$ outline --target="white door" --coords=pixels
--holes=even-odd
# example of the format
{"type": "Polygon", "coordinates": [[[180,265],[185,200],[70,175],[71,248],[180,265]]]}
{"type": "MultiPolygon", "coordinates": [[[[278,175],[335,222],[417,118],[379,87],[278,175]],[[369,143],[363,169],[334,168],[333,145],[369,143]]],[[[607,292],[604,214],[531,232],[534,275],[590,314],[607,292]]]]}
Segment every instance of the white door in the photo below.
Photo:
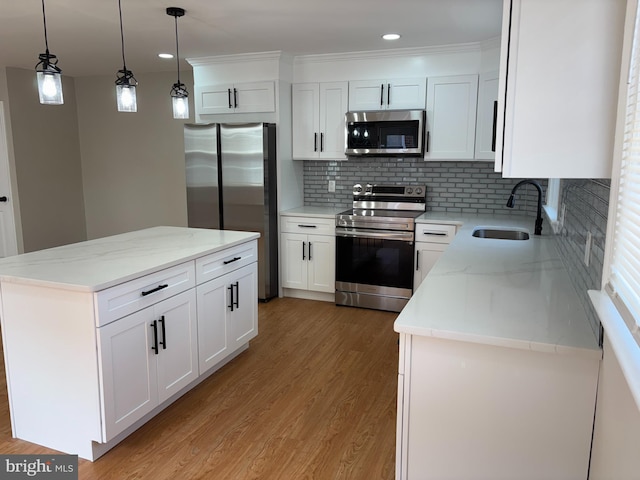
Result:
{"type": "Polygon", "coordinates": [[[397,79],[389,81],[386,86],[387,90],[385,93],[387,106],[388,109],[417,109],[421,110],[425,108],[426,86],[426,78],[397,79]]]}
{"type": "Polygon", "coordinates": [[[480,74],[478,90],[478,105],[476,131],[475,154],[476,159],[494,160],[495,156],[495,144],[496,132],[498,85],[498,72],[494,71],[480,74]]]}
{"type": "Polygon", "coordinates": [[[416,269],[414,272],[414,285],[413,290],[416,291],[418,287],[443,253],[448,246],[446,243],[436,243],[416,242],[416,257],[415,261],[416,269]]]}
{"type": "Polygon", "coordinates": [[[348,103],[350,111],[373,110],[383,110],[387,108],[385,95],[386,89],[386,84],[384,80],[365,80],[363,81],[353,81],[349,82],[349,88],[348,103]]]}
{"type": "Polygon", "coordinates": [[[4,112],[4,106],[2,101],[0,101],[0,258],[18,254],[17,243],[17,239],[10,181],[9,161],[6,126],[4,112]]]}
{"type": "Polygon", "coordinates": [[[258,331],[257,288],[257,263],[252,263],[230,274],[231,278],[229,280],[233,295],[231,299],[233,303],[228,316],[228,330],[230,350],[234,350],[247,342],[251,339],[257,336],[258,331]]]}
{"type": "Polygon", "coordinates": [[[345,150],[345,117],[348,107],[348,86],[347,82],[333,82],[321,84],[319,93],[320,103],[320,121],[321,141],[320,158],[329,159],[346,159],[345,150]]]}
{"type": "Polygon", "coordinates": [[[319,85],[316,83],[306,83],[292,85],[292,129],[293,133],[292,144],[293,159],[317,159],[318,155],[319,115],[318,111],[319,101],[319,85]]]}
{"type": "Polygon", "coordinates": [[[335,236],[323,235],[309,235],[308,240],[308,267],[309,271],[308,276],[308,289],[315,291],[335,293],[335,236]]]}
{"type": "Polygon", "coordinates": [[[157,322],[158,349],[157,362],[157,370],[158,398],[160,403],[166,400],[186,386],[198,377],[196,305],[196,294],[194,288],[180,294],[160,302],[154,306],[154,315],[157,322]]]}
{"type": "Polygon", "coordinates": [[[308,285],[307,276],[308,263],[306,259],[307,251],[307,235],[292,233],[283,233],[280,238],[283,257],[282,260],[282,284],[283,288],[307,289],[308,285]]]}

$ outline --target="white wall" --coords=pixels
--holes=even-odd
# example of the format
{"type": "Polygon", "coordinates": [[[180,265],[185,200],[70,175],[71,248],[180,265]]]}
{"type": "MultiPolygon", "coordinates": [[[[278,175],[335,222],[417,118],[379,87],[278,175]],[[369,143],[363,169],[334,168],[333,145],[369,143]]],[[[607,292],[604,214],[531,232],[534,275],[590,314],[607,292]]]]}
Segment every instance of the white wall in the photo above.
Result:
{"type": "MultiPolygon", "coordinates": [[[[183,126],[187,121],[173,119],[169,92],[176,79],[174,72],[136,75],[139,82],[137,97],[139,110],[135,113],[117,113],[113,76],[88,77],[76,78],[76,92],[78,104],[78,118],[87,233],[89,239],[160,225],[187,226],[183,126]]],[[[191,71],[181,74],[189,91],[193,92],[191,71]]],[[[189,109],[193,119],[193,104],[189,109]]]]}

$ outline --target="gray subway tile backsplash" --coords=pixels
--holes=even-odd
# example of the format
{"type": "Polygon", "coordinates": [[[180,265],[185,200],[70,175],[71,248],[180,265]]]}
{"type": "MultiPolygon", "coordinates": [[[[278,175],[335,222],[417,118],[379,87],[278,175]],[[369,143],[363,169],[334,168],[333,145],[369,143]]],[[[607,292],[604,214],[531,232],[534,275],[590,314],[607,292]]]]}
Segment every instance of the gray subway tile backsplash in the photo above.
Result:
{"type": "MultiPolygon", "coordinates": [[[[521,179],[504,179],[500,173],[493,172],[493,163],[461,161],[426,162],[418,158],[352,158],[343,162],[304,161],[304,205],[328,206],[349,209],[352,201],[352,188],[354,183],[423,184],[427,185],[427,210],[437,212],[473,213],[495,215],[518,214],[535,215],[537,204],[537,191],[530,184],[519,189],[514,210],[507,208],[506,203],[512,187],[521,179]],[[333,194],[328,192],[328,180],[335,180],[336,190],[333,194]]],[[[587,295],[587,289],[599,289],[602,276],[610,184],[609,180],[589,179],[585,180],[561,180],[560,203],[566,205],[564,226],[555,239],[556,243],[573,284],[584,306],[586,314],[596,336],[600,335],[600,324],[587,295]],[[583,262],[587,231],[592,234],[592,248],[588,266],[583,262]]],[[[547,179],[538,179],[546,192],[547,179]]]]}

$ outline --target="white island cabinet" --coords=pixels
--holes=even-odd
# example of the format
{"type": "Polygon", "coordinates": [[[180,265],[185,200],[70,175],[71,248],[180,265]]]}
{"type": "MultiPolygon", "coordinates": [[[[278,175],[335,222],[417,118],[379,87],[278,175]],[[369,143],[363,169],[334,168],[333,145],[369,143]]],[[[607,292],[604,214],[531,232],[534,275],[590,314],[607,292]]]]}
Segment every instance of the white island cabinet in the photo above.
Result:
{"type": "MultiPolygon", "coordinates": [[[[472,237],[475,225],[531,230],[533,220],[506,216],[501,219],[465,218],[454,238],[395,321],[394,327],[400,336],[396,467],[396,479],[507,480],[562,480],[587,478],[601,350],[550,236],[533,236],[528,240],[507,240],[472,237]]],[[[438,221],[434,214],[426,213],[430,221],[438,221]]]]}
{"type": "Polygon", "coordinates": [[[169,404],[247,348],[249,340],[257,336],[257,233],[171,227],[157,227],[7,258],[0,260],[0,281],[2,333],[13,436],[86,459],[95,460],[169,404]],[[205,294],[213,290],[221,292],[211,299],[205,294]]]}

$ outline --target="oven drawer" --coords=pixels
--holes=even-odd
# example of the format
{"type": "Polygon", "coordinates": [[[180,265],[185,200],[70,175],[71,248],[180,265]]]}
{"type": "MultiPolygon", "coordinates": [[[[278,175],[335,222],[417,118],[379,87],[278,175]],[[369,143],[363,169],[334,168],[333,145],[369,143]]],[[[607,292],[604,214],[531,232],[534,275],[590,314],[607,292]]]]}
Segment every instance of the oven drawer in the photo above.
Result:
{"type": "Polygon", "coordinates": [[[308,217],[290,216],[282,216],[281,221],[281,231],[289,233],[298,233],[324,235],[335,235],[335,218],[308,217]]]}
{"type": "Polygon", "coordinates": [[[441,243],[446,244],[450,243],[456,233],[456,226],[454,225],[436,224],[420,223],[415,225],[415,241],[420,242],[441,243]]]}

